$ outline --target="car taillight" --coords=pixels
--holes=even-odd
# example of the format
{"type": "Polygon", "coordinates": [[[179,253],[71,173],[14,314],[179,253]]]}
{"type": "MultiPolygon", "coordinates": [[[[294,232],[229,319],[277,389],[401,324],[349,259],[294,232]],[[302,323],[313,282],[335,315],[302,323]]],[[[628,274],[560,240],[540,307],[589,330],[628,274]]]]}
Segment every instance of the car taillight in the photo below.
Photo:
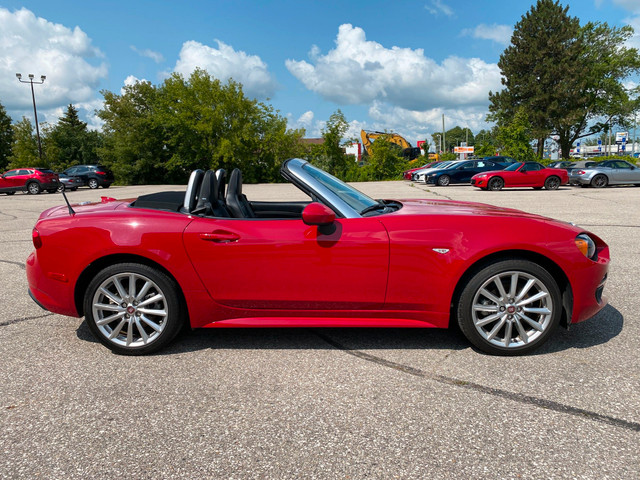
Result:
{"type": "Polygon", "coordinates": [[[33,244],[36,249],[38,249],[43,246],[42,245],[42,240],[40,236],[39,231],[34,227],[32,231],[32,238],[33,244]]]}
{"type": "Polygon", "coordinates": [[[106,175],[106,172],[100,171],[95,171],[96,174],[102,175],[106,175]]]}
{"type": "Polygon", "coordinates": [[[575,172],[577,175],[581,175],[585,173],[585,171],[583,170],[577,170],[579,171],[575,172]]]}

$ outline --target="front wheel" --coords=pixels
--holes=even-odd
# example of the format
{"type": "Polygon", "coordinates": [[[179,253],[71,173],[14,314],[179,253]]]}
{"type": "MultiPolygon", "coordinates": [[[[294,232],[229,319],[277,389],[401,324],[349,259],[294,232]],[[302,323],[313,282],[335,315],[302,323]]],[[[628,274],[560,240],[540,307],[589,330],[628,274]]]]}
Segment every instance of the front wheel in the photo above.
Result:
{"type": "Polygon", "coordinates": [[[437,185],[442,186],[448,186],[450,183],[450,177],[447,175],[441,175],[438,179],[437,181],[437,185]]]}
{"type": "Polygon", "coordinates": [[[488,189],[493,191],[497,191],[501,190],[504,186],[504,181],[499,177],[494,177],[489,181],[488,185],[488,189]]]}
{"type": "Polygon", "coordinates": [[[550,176],[545,180],[544,185],[545,189],[548,190],[557,190],[559,187],[561,182],[559,177],[555,176],[550,176]]]}
{"type": "Polygon", "coordinates": [[[183,323],[181,316],[178,287],[175,281],[162,272],[146,265],[131,263],[111,265],[99,272],[90,283],[84,298],[84,310],[87,323],[94,336],[107,347],[116,353],[127,355],[141,355],[151,353],[165,347],[178,333],[183,323]]]}
{"type": "Polygon", "coordinates": [[[36,182],[32,182],[27,185],[27,190],[29,194],[35,195],[40,193],[41,189],[40,185],[36,182]]]}
{"type": "Polygon", "coordinates": [[[460,297],[457,310],[457,319],[463,333],[471,343],[484,352],[500,355],[516,355],[528,353],[540,347],[549,337],[559,323],[562,307],[561,296],[558,286],[549,272],[537,264],[527,260],[517,259],[510,259],[497,262],[487,266],[476,273],[465,286],[460,297]]]}
{"type": "Polygon", "coordinates": [[[89,179],[88,181],[88,185],[90,189],[97,189],[99,186],[98,181],[95,179],[89,179]]]}

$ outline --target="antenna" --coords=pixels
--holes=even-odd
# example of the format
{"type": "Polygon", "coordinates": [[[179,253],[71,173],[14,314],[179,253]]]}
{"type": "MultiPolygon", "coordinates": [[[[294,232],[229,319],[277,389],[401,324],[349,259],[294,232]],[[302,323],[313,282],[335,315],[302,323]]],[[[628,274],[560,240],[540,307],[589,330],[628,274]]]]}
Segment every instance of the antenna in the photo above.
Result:
{"type": "Polygon", "coordinates": [[[64,188],[61,192],[63,196],[68,207],[69,213],[71,215],[75,215],[76,212],[73,209],[66,195],[65,190],[64,188]]]}

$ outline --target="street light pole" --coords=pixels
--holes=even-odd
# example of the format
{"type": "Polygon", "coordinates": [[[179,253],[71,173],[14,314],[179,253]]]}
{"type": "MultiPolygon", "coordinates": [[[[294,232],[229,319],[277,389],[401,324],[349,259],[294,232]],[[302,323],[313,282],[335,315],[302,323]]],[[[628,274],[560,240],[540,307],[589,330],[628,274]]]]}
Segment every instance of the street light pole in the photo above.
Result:
{"type": "Polygon", "coordinates": [[[31,85],[31,89],[34,111],[35,122],[37,135],[38,147],[40,161],[42,162],[42,149],[37,114],[35,97],[33,85],[36,84],[43,84],[46,78],[45,74],[40,77],[40,81],[34,81],[34,74],[28,74],[29,81],[23,80],[21,73],[16,73],[16,76],[19,82],[24,83],[28,83],[31,85]]]}

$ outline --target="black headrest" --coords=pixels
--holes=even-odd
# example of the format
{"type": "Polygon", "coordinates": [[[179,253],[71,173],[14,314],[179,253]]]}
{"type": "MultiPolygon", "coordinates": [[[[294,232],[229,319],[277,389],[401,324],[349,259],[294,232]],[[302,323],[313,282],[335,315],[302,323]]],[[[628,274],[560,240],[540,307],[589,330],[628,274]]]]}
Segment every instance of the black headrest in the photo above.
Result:
{"type": "Polygon", "coordinates": [[[219,168],[221,169],[216,170],[215,174],[218,185],[218,193],[217,198],[222,202],[224,201],[225,195],[226,173],[225,169],[219,168]]]}
{"type": "Polygon", "coordinates": [[[238,196],[242,195],[242,174],[240,169],[236,168],[232,171],[230,177],[228,187],[228,194],[238,196]]]}
{"type": "Polygon", "coordinates": [[[196,207],[190,212],[196,214],[202,214],[200,213],[210,214],[212,210],[212,204],[217,203],[218,195],[218,183],[216,179],[215,172],[212,170],[207,170],[202,181],[196,207]]]}

